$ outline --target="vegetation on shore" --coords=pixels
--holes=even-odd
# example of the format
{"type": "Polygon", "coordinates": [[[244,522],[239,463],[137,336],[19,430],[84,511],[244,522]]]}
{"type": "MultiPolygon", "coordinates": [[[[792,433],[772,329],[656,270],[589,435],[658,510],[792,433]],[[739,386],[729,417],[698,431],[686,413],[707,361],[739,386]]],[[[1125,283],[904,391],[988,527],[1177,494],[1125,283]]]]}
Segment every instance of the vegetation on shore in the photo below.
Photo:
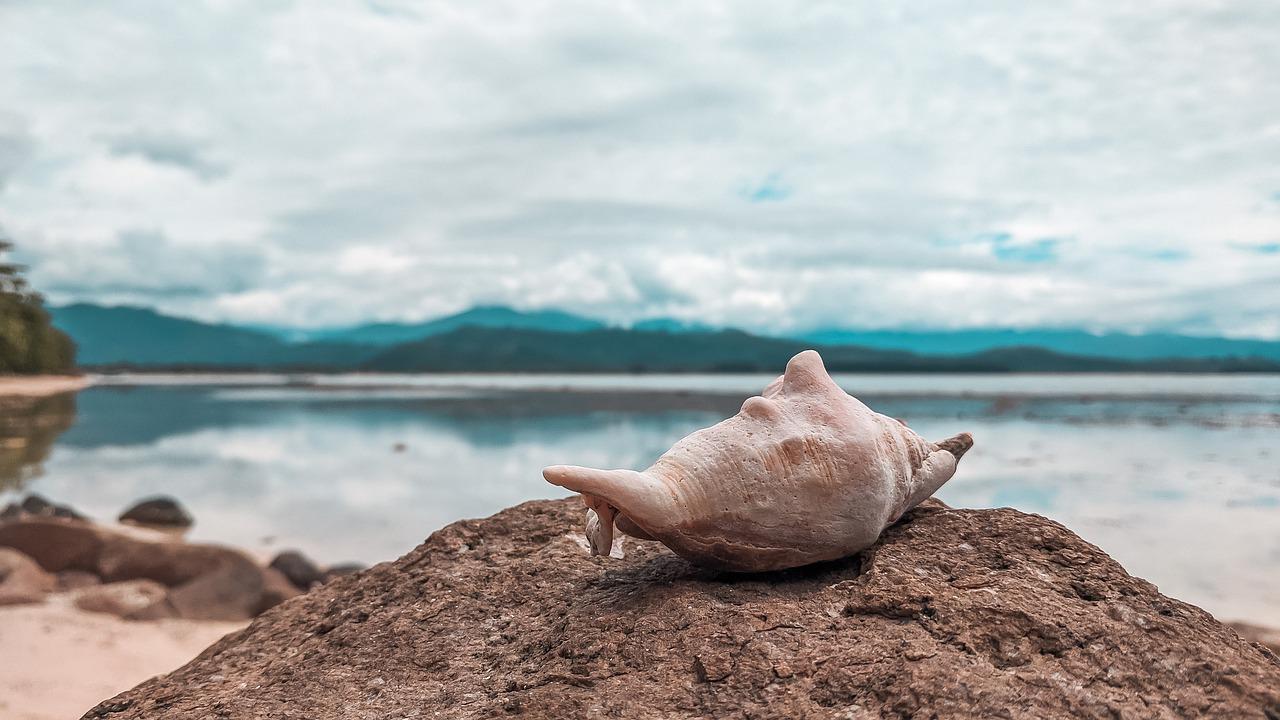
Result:
{"type": "MultiPolygon", "coordinates": [[[[50,317],[44,307],[42,296],[31,288],[23,276],[23,266],[0,260],[0,373],[33,374],[69,372],[75,365],[75,345],[68,335],[52,326],[50,317]]],[[[0,240],[0,257],[12,250],[12,243],[0,240]]]]}

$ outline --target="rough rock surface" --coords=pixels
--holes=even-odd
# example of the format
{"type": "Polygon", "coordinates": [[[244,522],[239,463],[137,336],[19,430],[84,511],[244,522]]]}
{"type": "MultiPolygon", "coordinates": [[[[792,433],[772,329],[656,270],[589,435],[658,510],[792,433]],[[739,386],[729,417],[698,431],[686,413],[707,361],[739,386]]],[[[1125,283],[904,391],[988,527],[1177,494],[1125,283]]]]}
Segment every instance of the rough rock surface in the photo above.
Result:
{"type": "Polygon", "coordinates": [[[274,609],[179,669],[98,705],[87,718],[484,718],[520,714],[527,717],[914,718],[1275,718],[1280,717],[1280,659],[1193,606],[1162,596],[1150,583],[1130,576],[1104,553],[1053,521],[1011,510],[916,509],[858,557],[779,573],[741,577],[696,569],[657,544],[623,540],[624,559],[588,559],[580,533],[582,506],[569,500],[526,503],[484,520],[454,523],[399,560],[327,583],[274,609]]]}

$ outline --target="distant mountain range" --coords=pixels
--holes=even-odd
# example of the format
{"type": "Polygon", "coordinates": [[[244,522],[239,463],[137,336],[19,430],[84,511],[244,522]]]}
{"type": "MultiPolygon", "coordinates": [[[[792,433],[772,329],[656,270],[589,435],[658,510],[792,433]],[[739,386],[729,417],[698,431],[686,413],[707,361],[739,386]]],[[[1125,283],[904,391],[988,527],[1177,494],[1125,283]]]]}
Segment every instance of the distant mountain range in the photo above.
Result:
{"type": "Polygon", "coordinates": [[[202,366],[211,367],[278,367],[283,366],[354,367],[375,354],[375,348],[360,345],[329,342],[289,343],[267,332],[223,324],[214,324],[159,314],[153,310],[133,307],[109,307],[90,304],[74,304],[50,308],[53,324],[71,336],[77,345],[77,363],[83,367],[120,366],[156,367],[202,366]]]}
{"type": "Polygon", "coordinates": [[[313,341],[318,340],[367,345],[388,346],[442,334],[464,327],[536,329],[557,332],[580,332],[606,327],[604,322],[556,310],[521,312],[505,306],[478,306],[460,313],[420,323],[374,323],[336,329],[305,332],[288,331],[295,337],[313,341]]]}
{"type": "Polygon", "coordinates": [[[1280,371],[1280,342],[1167,335],[1094,335],[1081,331],[1042,330],[904,331],[819,330],[796,338],[767,337],[662,318],[641,322],[628,329],[610,327],[598,320],[554,310],[523,312],[500,306],[484,306],[422,323],[377,323],[323,331],[265,330],[166,316],[149,309],[76,304],[51,308],[54,323],[78,342],[80,365],[99,368],[181,369],[292,369],[412,372],[675,372],[778,371],[790,356],[806,347],[819,347],[832,371],[959,371],[982,372],[1037,371],[1168,371],[1237,372],[1280,371]]]}
{"type": "MultiPolygon", "coordinates": [[[[453,332],[391,347],[366,361],[364,369],[395,372],[779,372],[793,355],[816,344],[796,339],[762,337],[735,330],[676,333],[610,328],[567,334],[537,330],[464,327],[453,332]]],[[[1184,359],[1135,361],[1067,355],[1040,348],[1012,347],[954,356],[935,356],[846,345],[819,346],[827,368],[833,372],[1129,372],[1134,371],[1205,372],[1280,371],[1280,363],[1268,360],[1184,359]]]]}

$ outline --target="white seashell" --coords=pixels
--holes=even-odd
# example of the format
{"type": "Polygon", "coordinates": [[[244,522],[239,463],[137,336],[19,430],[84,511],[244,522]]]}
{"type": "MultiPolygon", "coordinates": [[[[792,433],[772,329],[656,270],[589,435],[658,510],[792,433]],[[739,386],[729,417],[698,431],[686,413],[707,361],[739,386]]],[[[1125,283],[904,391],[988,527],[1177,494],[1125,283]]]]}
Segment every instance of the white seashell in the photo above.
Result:
{"type": "Polygon", "coordinates": [[[954,475],[959,458],[973,445],[967,432],[936,444],[927,441],[898,421],[877,413],[842,390],[827,374],[818,352],[809,350],[792,357],[784,373],[758,396],[747,399],[738,415],[681,439],[646,471],[595,469],[561,465],[544,468],[543,475],[550,482],[581,494],[587,507],[587,536],[593,555],[610,553],[615,525],[627,535],[658,540],[684,558],[704,566],[743,572],[783,569],[852,555],[873,544],[885,527],[924,500],[954,475]]]}

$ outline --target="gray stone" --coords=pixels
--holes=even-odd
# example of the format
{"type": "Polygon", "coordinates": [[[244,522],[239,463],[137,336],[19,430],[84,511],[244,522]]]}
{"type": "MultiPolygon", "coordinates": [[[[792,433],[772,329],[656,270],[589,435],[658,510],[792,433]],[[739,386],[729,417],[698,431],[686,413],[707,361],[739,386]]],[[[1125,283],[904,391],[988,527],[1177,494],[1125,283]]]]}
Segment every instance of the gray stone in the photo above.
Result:
{"type": "Polygon", "coordinates": [[[324,574],[318,566],[299,551],[293,550],[288,550],[280,553],[270,562],[269,567],[279,572],[300,590],[306,591],[323,580],[324,574]]]}
{"type": "Polygon", "coordinates": [[[171,497],[158,496],[140,501],[120,515],[119,520],[123,522],[131,522],[143,525],[164,527],[185,528],[190,527],[194,522],[193,518],[179,502],[171,497]]]}

